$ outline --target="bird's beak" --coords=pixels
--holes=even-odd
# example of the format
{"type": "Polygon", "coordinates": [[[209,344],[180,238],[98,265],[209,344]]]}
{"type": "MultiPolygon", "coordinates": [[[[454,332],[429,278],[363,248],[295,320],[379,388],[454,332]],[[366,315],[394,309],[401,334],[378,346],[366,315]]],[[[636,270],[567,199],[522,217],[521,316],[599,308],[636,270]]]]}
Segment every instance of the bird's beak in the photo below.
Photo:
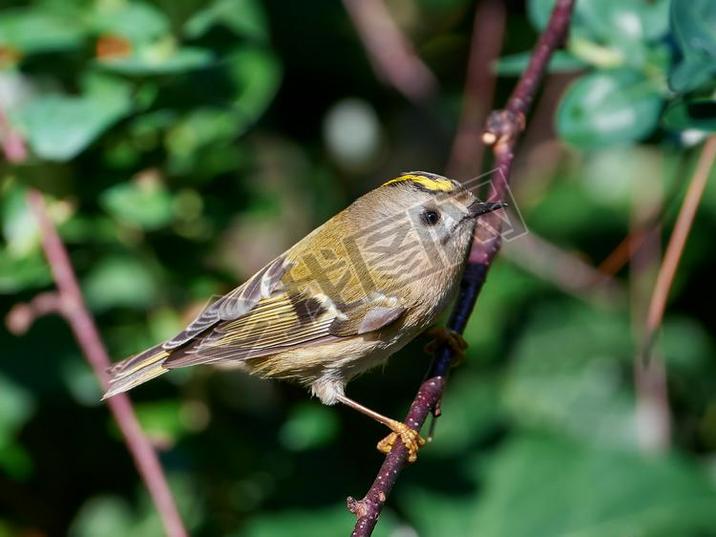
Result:
{"type": "Polygon", "coordinates": [[[507,204],[503,202],[483,202],[478,200],[474,202],[468,206],[468,210],[471,217],[475,218],[482,215],[486,214],[499,209],[507,207],[507,204]]]}

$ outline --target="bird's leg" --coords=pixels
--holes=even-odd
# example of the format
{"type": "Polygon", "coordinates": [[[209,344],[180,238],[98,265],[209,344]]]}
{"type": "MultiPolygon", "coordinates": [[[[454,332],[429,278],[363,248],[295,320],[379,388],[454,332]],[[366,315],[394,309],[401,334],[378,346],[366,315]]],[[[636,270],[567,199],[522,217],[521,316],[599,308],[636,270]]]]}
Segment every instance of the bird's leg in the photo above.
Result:
{"type": "Polygon", "coordinates": [[[380,423],[388,427],[393,432],[380,441],[377,445],[378,450],[384,453],[389,453],[392,449],[398,437],[403,443],[408,451],[408,461],[412,463],[417,459],[417,455],[418,449],[424,445],[425,441],[416,430],[401,422],[382,415],[343,395],[338,397],[338,401],[370,417],[380,423]]]}
{"type": "Polygon", "coordinates": [[[435,327],[427,331],[428,335],[432,336],[432,340],[423,348],[427,353],[432,353],[437,349],[439,345],[444,344],[448,346],[454,353],[453,367],[460,365],[464,358],[464,351],[468,348],[468,344],[460,333],[447,327],[435,327]]]}

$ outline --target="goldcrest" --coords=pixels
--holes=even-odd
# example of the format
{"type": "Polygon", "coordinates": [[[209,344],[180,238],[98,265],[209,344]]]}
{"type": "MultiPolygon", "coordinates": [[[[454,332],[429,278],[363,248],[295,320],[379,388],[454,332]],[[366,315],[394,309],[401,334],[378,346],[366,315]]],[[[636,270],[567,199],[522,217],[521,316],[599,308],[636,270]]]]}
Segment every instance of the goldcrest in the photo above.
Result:
{"type": "Polygon", "coordinates": [[[500,203],[482,203],[459,183],[431,173],[409,172],[389,181],[361,197],[268,264],[240,286],[207,306],[184,330],[172,338],[112,366],[110,385],[105,398],[121,393],[173,369],[200,364],[231,365],[258,376],[298,381],[328,406],[340,402],[366,414],[389,427],[394,432],[378,445],[387,452],[398,437],[407,445],[411,461],[424,440],[405,425],[362,406],[345,395],[345,385],[366,370],[380,364],[431,325],[455,295],[472,240],[477,217],[501,207],[500,203]]]}

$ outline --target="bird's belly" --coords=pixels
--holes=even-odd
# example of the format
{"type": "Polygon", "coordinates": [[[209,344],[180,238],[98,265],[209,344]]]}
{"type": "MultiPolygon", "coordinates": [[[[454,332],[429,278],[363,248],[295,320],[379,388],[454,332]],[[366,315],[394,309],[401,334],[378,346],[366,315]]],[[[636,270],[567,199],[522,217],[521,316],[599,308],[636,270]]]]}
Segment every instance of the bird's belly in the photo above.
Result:
{"type": "Polygon", "coordinates": [[[378,334],[369,334],[335,339],[309,346],[293,349],[270,356],[249,360],[246,364],[250,372],[264,377],[279,378],[296,380],[305,385],[310,385],[318,379],[328,377],[345,382],[365,371],[380,364],[410,341],[416,334],[403,332],[389,337],[378,338],[378,334]]]}

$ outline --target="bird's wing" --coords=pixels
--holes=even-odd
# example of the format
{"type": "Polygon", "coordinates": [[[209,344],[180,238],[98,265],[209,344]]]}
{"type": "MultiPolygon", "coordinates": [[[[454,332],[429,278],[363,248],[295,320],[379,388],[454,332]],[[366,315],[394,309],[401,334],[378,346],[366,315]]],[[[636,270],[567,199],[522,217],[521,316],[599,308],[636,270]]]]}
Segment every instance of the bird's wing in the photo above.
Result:
{"type": "Polygon", "coordinates": [[[396,320],[405,311],[396,299],[375,295],[354,305],[336,304],[325,294],[310,294],[290,288],[260,300],[251,311],[236,319],[216,323],[211,330],[200,336],[195,343],[170,355],[162,365],[167,368],[183,367],[201,363],[242,360],[266,356],[301,346],[310,345],[377,330],[396,320]]]}
{"type": "Polygon", "coordinates": [[[396,297],[390,297],[377,293],[372,293],[368,298],[352,306],[343,318],[336,318],[329,329],[330,334],[336,336],[348,336],[364,334],[378,330],[397,320],[404,313],[405,308],[396,297]]]}
{"type": "Polygon", "coordinates": [[[130,389],[173,368],[204,363],[241,360],[270,355],[293,348],[375,331],[395,321],[405,311],[397,299],[375,294],[351,304],[337,303],[326,294],[308,290],[312,280],[297,282],[286,274],[295,264],[283,256],[267,265],[244,284],[205,308],[186,329],[170,340],[115,364],[110,371],[111,380],[105,398],[130,389]]]}
{"type": "Polygon", "coordinates": [[[245,283],[217,300],[204,309],[184,330],[171,339],[146,351],[130,357],[115,364],[108,371],[113,383],[151,366],[161,370],[163,362],[172,354],[191,343],[219,322],[236,319],[249,312],[262,300],[281,290],[282,284],[281,279],[293,265],[282,255],[260,270],[245,283]]]}
{"type": "Polygon", "coordinates": [[[186,344],[221,321],[230,321],[240,318],[248,313],[259,304],[259,302],[270,297],[282,288],[281,279],[291,267],[291,262],[280,256],[264,267],[242,285],[214,302],[206,308],[179,334],[162,345],[164,350],[173,350],[186,344]]]}

